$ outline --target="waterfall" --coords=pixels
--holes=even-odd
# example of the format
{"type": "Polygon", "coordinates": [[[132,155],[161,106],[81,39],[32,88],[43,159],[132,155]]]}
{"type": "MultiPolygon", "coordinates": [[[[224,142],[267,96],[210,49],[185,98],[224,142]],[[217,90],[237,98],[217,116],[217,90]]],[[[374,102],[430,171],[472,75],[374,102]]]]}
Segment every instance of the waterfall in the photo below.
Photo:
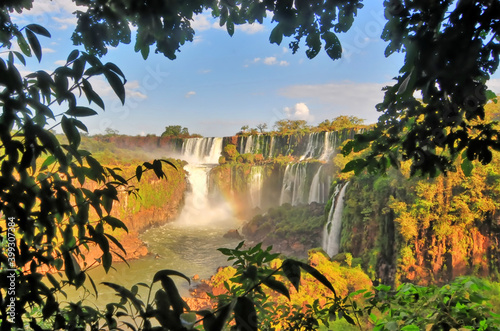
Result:
{"type": "Polygon", "coordinates": [[[331,257],[339,253],[340,243],[340,239],[342,220],[342,214],[344,206],[344,198],[348,182],[342,186],[342,187],[339,193],[335,195],[333,199],[331,208],[329,212],[328,219],[324,229],[323,236],[323,250],[331,257]]]}
{"type": "Polygon", "coordinates": [[[308,202],[309,204],[313,202],[324,203],[325,201],[325,185],[328,185],[328,183],[321,182],[321,181],[320,177],[323,166],[322,164],[318,169],[313,178],[311,184],[309,192],[308,202]]]}
{"type": "Polygon", "coordinates": [[[273,137],[275,136],[271,136],[270,139],[269,147],[269,151],[267,157],[270,158],[274,157],[275,138],[273,137]]]}
{"type": "Polygon", "coordinates": [[[253,208],[260,208],[262,200],[261,196],[263,183],[263,167],[259,166],[255,166],[251,168],[250,179],[250,195],[253,208]]]}
{"type": "Polygon", "coordinates": [[[282,186],[280,198],[280,205],[285,203],[289,203],[293,205],[293,206],[304,203],[306,202],[305,195],[307,194],[306,189],[307,163],[296,163],[294,164],[288,164],[285,170],[282,186]]]}
{"type": "Polygon", "coordinates": [[[306,147],[306,151],[304,153],[300,158],[300,160],[308,159],[309,158],[314,158],[316,149],[318,148],[318,138],[320,133],[312,133],[308,135],[308,142],[306,147]]]}
{"type": "Polygon", "coordinates": [[[211,168],[217,164],[222,151],[222,138],[194,138],[184,139],[181,158],[190,163],[184,167],[188,174],[187,178],[190,185],[190,191],[186,194],[184,206],[176,222],[176,223],[188,226],[212,225],[216,224],[219,226],[225,223],[230,224],[234,224],[234,216],[231,209],[227,203],[216,202],[209,198],[209,193],[208,178],[211,168]]]}
{"type": "Polygon", "coordinates": [[[222,151],[223,138],[217,137],[210,137],[208,138],[189,138],[184,140],[182,147],[181,158],[191,163],[195,163],[200,164],[202,163],[217,164],[222,151]]]}
{"type": "Polygon", "coordinates": [[[252,153],[253,151],[253,136],[251,135],[250,134],[247,138],[245,146],[243,153],[252,153]]]}
{"type": "Polygon", "coordinates": [[[325,132],[325,136],[323,148],[322,153],[319,158],[319,160],[324,161],[330,161],[331,156],[334,154],[336,146],[337,140],[337,136],[336,132],[325,132]]]}

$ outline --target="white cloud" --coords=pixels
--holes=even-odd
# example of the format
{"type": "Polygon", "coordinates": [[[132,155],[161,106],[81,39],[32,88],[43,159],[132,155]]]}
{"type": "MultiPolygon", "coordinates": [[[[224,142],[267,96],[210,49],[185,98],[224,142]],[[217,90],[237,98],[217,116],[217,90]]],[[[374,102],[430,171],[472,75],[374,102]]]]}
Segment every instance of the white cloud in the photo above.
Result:
{"type": "Polygon", "coordinates": [[[264,64],[269,65],[274,65],[278,63],[276,57],[266,57],[263,61],[264,64]]]}
{"type": "MultiPolygon", "coordinates": [[[[139,81],[136,80],[132,81],[128,81],[125,85],[126,99],[146,99],[147,95],[144,93],[145,89],[141,87],[139,81]]],[[[101,97],[107,96],[115,97],[115,94],[108,82],[100,76],[96,77],[93,77],[91,81],[92,86],[94,90],[98,92],[101,97]]]]}
{"type": "Polygon", "coordinates": [[[284,112],[287,116],[288,118],[300,120],[304,120],[309,121],[314,119],[314,116],[310,114],[310,111],[308,107],[305,103],[301,102],[296,104],[292,107],[286,107],[284,108],[284,112]]]}
{"type": "Polygon", "coordinates": [[[207,30],[211,28],[212,24],[209,20],[209,16],[205,14],[198,14],[200,15],[196,15],[191,23],[191,26],[194,30],[198,32],[207,30]]]}
{"type": "Polygon", "coordinates": [[[76,16],[70,15],[72,16],[64,17],[52,17],[52,19],[56,22],[60,23],[59,29],[62,30],[64,30],[68,28],[68,26],[75,26],[77,22],[77,20],[76,16]]]}
{"type": "Polygon", "coordinates": [[[48,48],[42,48],[42,54],[45,53],[55,53],[56,51],[54,49],[48,48]]]}
{"type": "Polygon", "coordinates": [[[59,29],[64,29],[68,28],[68,25],[75,25],[77,21],[76,16],[72,14],[80,8],[73,1],[61,0],[38,0],[33,2],[32,9],[23,11],[22,14],[13,13],[12,17],[18,24],[35,23],[41,24],[46,26],[48,23],[53,22],[60,23],[59,29]]]}
{"type": "Polygon", "coordinates": [[[58,60],[53,63],[56,64],[58,66],[63,66],[68,62],[65,60],[58,60]]]}
{"type": "MultiPolygon", "coordinates": [[[[263,59],[259,57],[253,59],[251,63],[255,64],[260,63],[262,63],[266,65],[273,66],[271,65],[288,66],[289,64],[290,63],[284,60],[278,61],[278,59],[274,56],[269,56],[271,57],[266,57],[263,59]]],[[[245,67],[248,67],[248,65],[245,65],[245,67]]]]}
{"type": "Polygon", "coordinates": [[[500,79],[490,79],[487,83],[487,88],[491,90],[497,94],[500,94],[500,79]]]}
{"type": "Polygon", "coordinates": [[[238,25],[237,24],[236,29],[248,34],[255,34],[264,31],[264,25],[257,23],[253,23],[251,24],[238,25]]]}
{"type": "Polygon", "coordinates": [[[185,94],[185,98],[189,98],[197,94],[196,93],[195,91],[190,91],[185,94]]]}
{"type": "Polygon", "coordinates": [[[323,84],[311,85],[294,85],[279,90],[279,94],[293,99],[310,100],[313,102],[322,104],[324,108],[323,116],[326,118],[332,118],[341,115],[353,115],[365,119],[367,124],[375,122],[380,114],[375,110],[375,105],[383,101],[384,92],[380,90],[391,83],[358,83],[347,81],[323,84]]]}
{"type": "MultiPolygon", "coordinates": [[[[226,26],[220,26],[219,22],[214,20],[209,14],[204,13],[195,16],[191,23],[191,27],[197,32],[205,31],[210,29],[223,30],[227,30],[226,26]]],[[[247,34],[255,34],[265,30],[265,26],[257,23],[253,23],[251,24],[235,25],[235,29],[247,34]]]]}

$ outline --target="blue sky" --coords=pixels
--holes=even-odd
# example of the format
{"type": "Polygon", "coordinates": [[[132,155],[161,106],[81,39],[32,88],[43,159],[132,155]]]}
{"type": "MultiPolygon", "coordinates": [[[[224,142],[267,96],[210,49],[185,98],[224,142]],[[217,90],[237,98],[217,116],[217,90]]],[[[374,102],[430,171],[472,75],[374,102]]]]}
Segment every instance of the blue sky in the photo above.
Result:
{"type": "MultiPolygon", "coordinates": [[[[343,58],[333,62],[323,50],[314,60],[306,59],[304,46],[294,55],[288,48],[289,39],[285,38],[280,46],[268,43],[273,24],[268,20],[262,25],[249,25],[238,27],[232,38],[206,13],[197,16],[193,23],[196,34],[194,42],[185,44],[174,61],[152,52],[145,62],[141,55],[134,52],[132,45],[121,45],[109,51],[102,61],[116,63],[127,77],[127,102],[123,107],[103,79],[95,81],[94,88],[102,94],[107,110],[84,120],[91,134],[103,133],[108,127],[129,135],[162,134],[166,125],[181,125],[189,128],[190,132],[210,136],[225,136],[234,134],[244,125],[254,126],[265,122],[270,128],[279,118],[304,119],[313,124],[342,115],[353,115],[366,119],[366,123],[375,123],[378,116],[374,106],[383,99],[381,88],[391,83],[392,77],[396,76],[404,58],[400,53],[385,58],[383,54],[386,44],[379,37],[385,23],[383,15],[382,1],[365,1],[365,7],[360,10],[351,31],[339,36],[343,46],[343,58]]],[[[41,65],[31,60],[26,68],[21,68],[22,72],[41,69],[51,70],[64,63],[73,46],[70,37],[77,19],[71,13],[78,9],[71,0],[35,0],[33,10],[14,17],[18,24],[38,23],[46,27],[52,34],[52,39],[40,37],[44,52],[41,65]]],[[[500,93],[500,77],[496,73],[489,87],[500,93]]]]}

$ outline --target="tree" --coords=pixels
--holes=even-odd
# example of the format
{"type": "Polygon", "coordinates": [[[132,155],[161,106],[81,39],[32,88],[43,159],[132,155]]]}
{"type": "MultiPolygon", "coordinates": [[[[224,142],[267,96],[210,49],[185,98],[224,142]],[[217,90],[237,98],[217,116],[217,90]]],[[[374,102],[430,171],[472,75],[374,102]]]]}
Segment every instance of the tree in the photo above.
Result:
{"type": "Polygon", "coordinates": [[[487,90],[486,82],[499,66],[500,28],[498,24],[500,5],[499,1],[447,1],[437,2],[392,0],[384,2],[387,21],[381,38],[389,43],[385,51],[386,57],[395,52],[406,52],[405,60],[394,85],[386,87],[384,100],[376,108],[382,113],[374,130],[357,136],[355,141],[344,148],[344,154],[371,146],[366,158],[354,161],[346,166],[346,170],[360,170],[366,167],[370,172],[383,171],[390,166],[398,167],[401,160],[412,161],[411,173],[432,176],[455,169],[455,160],[462,156],[462,169],[472,166],[471,160],[477,160],[486,165],[492,158],[492,149],[500,151],[500,132],[493,122],[484,122],[484,108],[489,99],[495,98],[494,94],[487,90]],[[416,93],[421,94],[422,102],[415,98],[416,93]]]}
{"type": "Polygon", "coordinates": [[[264,133],[265,131],[268,127],[266,123],[260,123],[262,124],[258,124],[256,127],[259,131],[260,133],[264,133]]]}
{"type": "Polygon", "coordinates": [[[184,136],[189,136],[189,132],[187,128],[186,127],[182,127],[179,125],[171,125],[166,127],[164,132],[161,135],[162,137],[167,136],[175,137],[184,136]]]}
{"type": "Polygon", "coordinates": [[[115,129],[113,129],[110,127],[109,127],[105,129],[105,135],[110,136],[114,136],[119,134],[119,131],[115,129]]]}
{"type": "Polygon", "coordinates": [[[275,122],[274,126],[276,129],[278,133],[289,135],[290,134],[300,133],[304,133],[307,129],[308,131],[307,121],[303,120],[290,120],[282,119],[284,120],[279,120],[275,122]]]}

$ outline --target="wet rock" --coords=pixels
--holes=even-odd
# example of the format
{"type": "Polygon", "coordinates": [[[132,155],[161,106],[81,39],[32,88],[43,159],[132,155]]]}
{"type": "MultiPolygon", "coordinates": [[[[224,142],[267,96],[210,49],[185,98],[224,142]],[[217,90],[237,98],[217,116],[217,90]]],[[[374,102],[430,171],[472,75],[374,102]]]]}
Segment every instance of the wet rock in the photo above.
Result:
{"type": "Polygon", "coordinates": [[[239,234],[238,230],[234,229],[233,230],[229,230],[226,234],[223,235],[224,238],[232,239],[236,239],[240,240],[244,238],[239,234]]]}

